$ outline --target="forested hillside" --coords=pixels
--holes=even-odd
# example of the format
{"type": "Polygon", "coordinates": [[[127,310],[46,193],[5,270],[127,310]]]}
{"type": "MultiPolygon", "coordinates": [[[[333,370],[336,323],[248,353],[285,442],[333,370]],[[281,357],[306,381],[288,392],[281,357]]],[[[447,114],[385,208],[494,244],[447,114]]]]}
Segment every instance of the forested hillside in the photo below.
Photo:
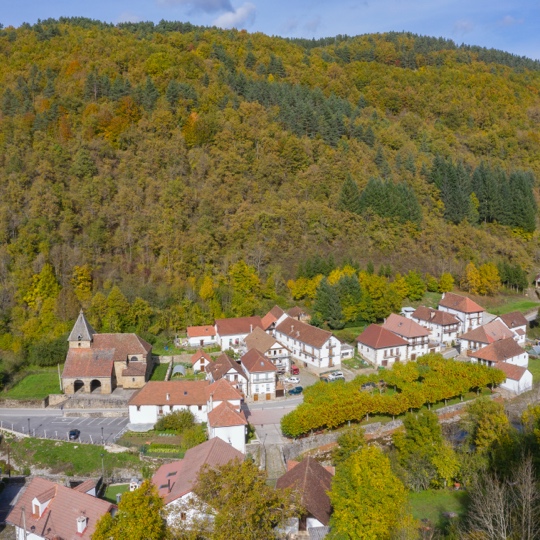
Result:
{"type": "Polygon", "coordinates": [[[174,332],[220,315],[247,314],[291,297],[286,281],[300,276],[298,266],[315,255],[364,268],[370,262],[390,277],[412,271],[440,278],[446,272],[460,280],[468,263],[510,265],[531,273],[539,259],[536,200],[540,175],[540,63],[498,51],[456,45],[446,40],[394,33],[314,41],[285,39],[178,23],[108,25],[84,19],[69,19],[0,30],[0,346],[5,364],[36,358],[54,339],[62,339],[82,304],[99,329],[174,332]]]}

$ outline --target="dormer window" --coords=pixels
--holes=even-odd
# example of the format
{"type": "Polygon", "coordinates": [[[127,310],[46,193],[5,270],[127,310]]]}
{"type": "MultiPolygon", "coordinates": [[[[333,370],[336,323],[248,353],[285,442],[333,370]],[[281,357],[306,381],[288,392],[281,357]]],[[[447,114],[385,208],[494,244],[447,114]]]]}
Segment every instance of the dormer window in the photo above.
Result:
{"type": "Polygon", "coordinates": [[[37,516],[39,517],[41,516],[40,507],[39,503],[33,502],[32,505],[32,514],[37,516]]]}

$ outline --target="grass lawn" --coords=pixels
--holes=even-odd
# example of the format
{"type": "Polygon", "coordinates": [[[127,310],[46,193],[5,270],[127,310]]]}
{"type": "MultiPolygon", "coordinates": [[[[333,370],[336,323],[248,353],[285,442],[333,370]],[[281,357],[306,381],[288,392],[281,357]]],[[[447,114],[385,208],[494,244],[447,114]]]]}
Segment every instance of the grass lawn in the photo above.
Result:
{"type": "Polygon", "coordinates": [[[28,375],[5,393],[0,394],[0,397],[11,399],[42,399],[50,394],[61,393],[57,369],[55,366],[54,371],[45,371],[37,373],[33,373],[28,375]]]}
{"type": "Polygon", "coordinates": [[[150,380],[155,381],[164,381],[169,365],[169,364],[165,363],[167,364],[161,364],[154,366],[154,367],[150,380]]]}
{"type": "Polygon", "coordinates": [[[54,473],[62,473],[68,476],[75,475],[88,476],[92,475],[101,476],[102,470],[102,460],[101,456],[103,453],[103,463],[106,474],[110,474],[116,468],[140,470],[141,466],[139,455],[127,452],[119,453],[109,453],[100,446],[30,438],[25,438],[16,442],[10,442],[12,459],[21,468],[32,465],[49,469],[54,473]]]}
{"type": "Polygon", "coordinates": [[[109,485],[106,490],[103,498],[108,501],[114,504],[117,502],[116,495],[119,493],[123,493],[129,491],[129,484],[117,484],[113,485],[109,485]]]}
{"type": "Polygon", "coordinates": [[[510,298],[507,302],[502,304],[498,306],[489,307],[488,310],[491,313],[495,315],[501,315],[515,311],[519,311],[525,313],[539,308],[540,304],[537,302],[526,299],[521,298],[521,299],[510,298]]]}
{"type": "Polygon", "coordinates": [[[463,516],[466,510],[468,497],[466,491],[442,490],[427,490],[417,493],[410,492],[409,499],[413,516],[415,519],[428,519],[433,525],[442,525],[446,519],[441,515],[445,512],[456,512],[460,517],[463,516]]]}
{"type": "Polygon", "coordinates": [[[332,333],[339,339],[346,342],[351,344],[355,344],[355,341],[358,335],[362,333],[366,326],[349,327],[338,330],[333,330],[332,333]]]}
{"type": "Polygon", "coordinates": [[[540,359],[538,358],[534,358],[530,357],[529,359],[528,370],[532,373],[533,377],[533,383],[536,383],[540,381],[540,359]]]}

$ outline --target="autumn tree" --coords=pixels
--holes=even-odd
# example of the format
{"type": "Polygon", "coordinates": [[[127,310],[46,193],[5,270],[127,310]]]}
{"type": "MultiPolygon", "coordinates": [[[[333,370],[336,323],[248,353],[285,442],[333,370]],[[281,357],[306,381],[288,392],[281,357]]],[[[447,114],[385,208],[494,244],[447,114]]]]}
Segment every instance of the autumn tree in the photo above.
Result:
{"type": "Polygon", "coordinates": [[[351,454],[349,458],[338,466],[329,495],[334,510],[331,519],[331,538],[340,539],[390,539],[393,533],[407,518],[407,491],[399,479],[393,474],[388,458],[376,446],[366,446],[351,454]]]}
{"type": "Polygon", "coordinates": [[[135,539],[156,540],[162,540],[167,537],[166,524],[164,518],[164,505],[163,500],[159,495],[156,488],[149,480],[145,480],[137,490],[124,493],[118,505],[118,511],[113,518],[108,512],[97,523],[92,540],[131,540],[135,539]]]}

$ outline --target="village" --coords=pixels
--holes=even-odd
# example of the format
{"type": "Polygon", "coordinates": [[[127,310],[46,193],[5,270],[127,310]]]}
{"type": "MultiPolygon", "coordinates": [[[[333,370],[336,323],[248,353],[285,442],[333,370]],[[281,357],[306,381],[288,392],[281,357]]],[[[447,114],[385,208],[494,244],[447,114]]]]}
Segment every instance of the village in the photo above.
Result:
{"type": "MultiPolygon", "coordinates": [[[[101,334],[93,330],[82,309],[68,337],[69,347],[61,378],[64,395],[55,405],[61,414],[72,412],[71,401],[82,398],[103,404],[106,397],[121,393],[125,398],[126,431],[141,434],[152,431],[161,420],[187,410],[195,423],[205,427],[205,441],[188,449],[181,460],[165,460],[150,477],[168,509],[168,520],[188,523],[201,517],[189,505],[198,474],[205,466],[215,468],[237,460],[242,463],[248,455],[262,466],[261,447],[267,461],[274,448],[262,421],[252,430],[249,426],[256,411],[281,403],[285,413],[300,402],[305,386],[321,380],[332,385],[356,375],[341,363],[356,356],[373,370],[386,370],[397,364],[412,362],[429,353],[441,353],[446,358],[493,367],[502,371],[506,377],[499,387],[509,395],[517,395],[532,389],[533,377],[528,368],[528,354],[525,349],[528,321],[520,311],[495,317],[467,296],[444,292],[437,309],[427,307],[403,308],[400,314],[391,314],[381,325],[371,324],[356,338],[356,347],[341,341],[331,332],[309,324],[309,314],[298,306],[285,311],[276,305],[266,315],[215,320],[214,325],[188,327],[182,345],[197,350],[189,358],[190,366],[169,363],[164,381],[149,380],[155,365],[151,345],[135,334],[101,334]],[[259,453],[254,456],[252,438],[258,443],[259,453]],[[185,377],[187,370],[194,376],[189,380],[185,377]]],[[[71,488],[49,479],[33,476],[13,500],[4,521],[14,527],[18,539],[72,538],[91,538],[97,522],[106,513],[115,514],[116,504],[96,497],[105,478],[90,478],[71,488]]],[[[332,509],[328,495],[335,470],[310,457],[301,460],[287,459],[280,453],[283,473],[274,479],[277,489],[292,487],[299,491],[304,510],[300,519],[290,520],[282,532],[289,537],[322,538],[328,533],[332,509]]],[[[78,428],[67,433],[74,445],[83,435],[78,428]]],[[[128,488],[133,491],[139,487],[142,479],[134,478],[128,488]]]]}

